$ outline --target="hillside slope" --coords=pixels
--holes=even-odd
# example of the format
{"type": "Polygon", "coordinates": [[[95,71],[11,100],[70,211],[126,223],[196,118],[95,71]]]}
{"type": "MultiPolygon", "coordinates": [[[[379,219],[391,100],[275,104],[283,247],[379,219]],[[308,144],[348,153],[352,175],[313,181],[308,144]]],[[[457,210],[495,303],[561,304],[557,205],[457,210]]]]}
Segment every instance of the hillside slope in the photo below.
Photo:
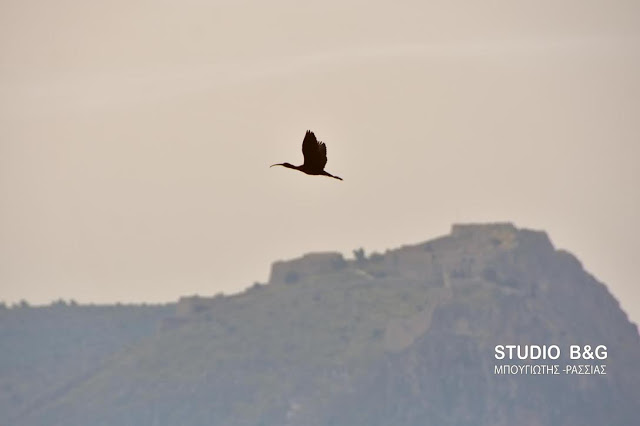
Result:
{"type": "MultiPolygon", "coordinates": [[[[239,295],[180,299],[173,314],[164,316],[156,331],[115,354],[94,371],[21,412],[13,424],[30,425],[352,425],[633,425],[637,420],[633,406],[640,398],[640,342],[637,327],[631,324],[605,286],[588,274],[571,254],[555,249],[544,232],[517,229],[509,224],[455,225],[450,235],[432,241],[349,260],[336,253],[318,253],[274,264],[269,284],[255,286],[239,295]],[[499,364],[523,365],[527,363],[607,365],[606,375],[497,375],[493,369],[499,364]],[[561,359],[533,361],[495,360],[494,347],[501,344],[558,345],[562,351],[561,359]],[[568,360],[568,346],[573,345],[607,345],[608,355],[606,360],[568,360]]],[[[43,351],[49,343],[39,340],[43,351]]]]}
{"type": "Polygon", "coordinates": [[[116,354],[133,346],[143,339],[153,335],[160,321],[175,310],[175,305],[149,306],[120,305],[114,306],[81,306],[60,301],[45,307],[32,307],[26,306],[0,309],[0,424],[11,424],[16,416],[29,411],[78,384],[107,363],[116,354]]]}

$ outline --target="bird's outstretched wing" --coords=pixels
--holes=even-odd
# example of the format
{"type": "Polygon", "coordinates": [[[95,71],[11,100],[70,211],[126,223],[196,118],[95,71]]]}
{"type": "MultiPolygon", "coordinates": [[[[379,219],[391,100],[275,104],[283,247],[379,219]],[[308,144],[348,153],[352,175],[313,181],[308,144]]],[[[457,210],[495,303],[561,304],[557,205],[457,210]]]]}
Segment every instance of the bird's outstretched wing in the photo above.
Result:
{"type": "Polygon", "coordinates": [[[326,145],[322,142],[317,140],[313,132],[308,129],[303,140],[302,149],[304,160],[304,166],[313,170],[322,171],[327,163],[327,152],[326,145]]]}

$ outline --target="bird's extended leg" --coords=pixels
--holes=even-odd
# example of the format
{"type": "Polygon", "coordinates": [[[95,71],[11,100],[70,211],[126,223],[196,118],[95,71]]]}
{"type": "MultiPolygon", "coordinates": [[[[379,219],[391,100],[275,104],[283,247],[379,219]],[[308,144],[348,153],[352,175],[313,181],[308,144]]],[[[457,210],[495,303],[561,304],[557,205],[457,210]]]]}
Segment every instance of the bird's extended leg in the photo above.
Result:
{"type": "Polygon", "coordinates": [[[323,170],[322,175],[334,178],[342,181],[343,179],[337,176],[335,176],[325,171],[324,172],[323,170]]]}

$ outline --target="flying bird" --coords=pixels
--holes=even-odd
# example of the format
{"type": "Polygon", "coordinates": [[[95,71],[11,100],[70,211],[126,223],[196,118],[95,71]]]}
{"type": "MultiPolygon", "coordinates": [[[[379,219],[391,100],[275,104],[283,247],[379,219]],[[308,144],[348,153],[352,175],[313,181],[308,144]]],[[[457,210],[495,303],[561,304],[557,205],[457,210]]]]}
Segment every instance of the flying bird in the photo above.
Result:
{"type": "Polygon", "coordinates": [[[295,166],[289,163],[282,163],[274,164],[269,167],[278,166],[282,166],[300,171],[309,175],[319,175],[328,176],[342,181],[342,178],[333,175],[325,171],[324,168],[327,162],[327,149],[325,143],[317,140],[313,132],[307,129],[302,145],[302,150],[304,158],[304,163],[299,166],[295,166]]]}

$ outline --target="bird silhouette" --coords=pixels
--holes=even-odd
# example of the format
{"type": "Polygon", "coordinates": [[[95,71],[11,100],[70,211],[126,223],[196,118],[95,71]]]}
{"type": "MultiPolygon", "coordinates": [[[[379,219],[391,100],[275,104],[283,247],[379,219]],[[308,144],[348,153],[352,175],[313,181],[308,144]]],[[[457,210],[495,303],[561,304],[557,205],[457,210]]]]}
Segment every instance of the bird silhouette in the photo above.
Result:
{"type": "Polygon", "coordinates": [[[327,149],[325,143],[317,140],[313,132],[307,129],[302,145],[302,150],[304,158],[304,163],[299,166],[295,166],[289,163],[282,163],[274,164],[269,167],[277,166],[281,166],[292,169],[298,170],[309,175],[321,175],[331,177],[340,180],[344,180],[341,178],[333,175],[325,171],[324,168],[327,162],[327,149]]]}

